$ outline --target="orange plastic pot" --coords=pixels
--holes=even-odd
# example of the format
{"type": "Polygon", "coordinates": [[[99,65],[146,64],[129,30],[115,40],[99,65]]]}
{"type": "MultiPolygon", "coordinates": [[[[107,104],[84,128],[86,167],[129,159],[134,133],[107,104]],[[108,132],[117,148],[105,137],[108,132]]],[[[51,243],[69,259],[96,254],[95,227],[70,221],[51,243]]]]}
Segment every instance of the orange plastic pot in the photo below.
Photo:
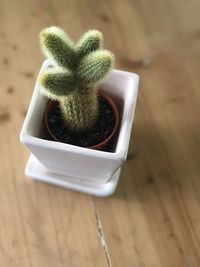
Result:
{"type": "MultiPolygon", "coordinates": [[[[99,91],[99,96],[101,97],[109,104],[113,111],[115,118],[115,125],[111,133],[106,139],[99,143],[95,145],[87,147],[87,148],[99,150],[103,150],[109,143],[115,134],[117,130],[119,123],[119,113],[116,105],[112,98],[109,95],[102,91],[99,91]]],[[[50,138],[54,141],[61,142],[58,138],[54,135],[49,127],[48,122],[48,117],[51,112],[55,109],[58,104],[58,102],[56,101],[49,101],[47,104],[44,114],[44,119],[43,117],[45,127],[50,138]]]]}

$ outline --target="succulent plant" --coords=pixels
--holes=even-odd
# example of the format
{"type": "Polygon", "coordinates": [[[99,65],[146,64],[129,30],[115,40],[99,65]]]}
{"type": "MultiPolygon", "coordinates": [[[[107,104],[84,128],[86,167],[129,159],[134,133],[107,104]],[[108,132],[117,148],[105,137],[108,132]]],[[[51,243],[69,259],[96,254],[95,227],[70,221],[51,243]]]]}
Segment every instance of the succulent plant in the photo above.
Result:
{"type": "Polygon", "coordinates": [[[51,99],[59,102],[65,124],[72,130],[76,132],[85,130],[91,127],[95,122],[98,116],[98,92],[97,87],[100,81],[109,73],[113,66],[114,58],[112,53],[102,48],[103,44],[103,34],[97,30],[90,30],[85,33],[76,44],[68,37],[62,29],[52,26],[41,31],[40,36],[40,41],[41,47],[45,55],[52,60],[52,66],[43,71],[39,77],[42,93],[51,99]]]}

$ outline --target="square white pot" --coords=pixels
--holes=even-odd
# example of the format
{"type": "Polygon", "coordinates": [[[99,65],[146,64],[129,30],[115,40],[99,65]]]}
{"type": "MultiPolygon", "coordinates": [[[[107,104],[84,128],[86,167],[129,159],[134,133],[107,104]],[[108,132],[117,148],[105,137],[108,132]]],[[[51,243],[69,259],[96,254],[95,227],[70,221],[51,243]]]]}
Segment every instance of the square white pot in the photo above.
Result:
{"type": "MultiPolygon", "coordinates": [[[[40,87],[37,80],[31,101],[22,129],[20,137],[21,142],[29,149],[34,156],[31,157],[27,166],[26,173],[34,178],[73,189],[97,195],[108,195],[113,192],[117,184],[122,163],[126,160],[133,120],[136,103],[139,79],[138,75],[131,73],[117,70],[113,70],[104,81],[99,88],[111,95],[116,102],[120,111],[121,121],[115,144],[114,151],[110,152],[89,149],[53,141],[46,140],[42,138],[42,121],[44,112],[48,99],[40,93],[40,87]],[[114,181],[111,189],[105,190],[111,181],[114,181]],[[94,188],[94,192],[88,189],[89,185],[94,188]],[[81,189],[82,185],[85,189],[81,189]],[[96,189],[98,187],[98,194],[96,189]]],[[[47,60],[42,65],[41,71],[49,65],[51,61],[47,60]]]]}

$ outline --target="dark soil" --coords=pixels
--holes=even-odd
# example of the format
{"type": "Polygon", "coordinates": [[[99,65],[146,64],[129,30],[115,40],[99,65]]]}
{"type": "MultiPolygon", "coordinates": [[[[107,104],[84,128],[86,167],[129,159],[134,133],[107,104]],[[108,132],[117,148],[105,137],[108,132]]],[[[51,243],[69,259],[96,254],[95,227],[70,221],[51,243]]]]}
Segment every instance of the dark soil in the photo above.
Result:
{"type": "Polygon", "coordinates": [[[62,115],[58,104],[55,109],[49,114],[48,121],[49,128],[51,131],[60,142],[66,143],[83,147],[88,147],[93,146],[104,141],[111,133],[115,125],[115,116],[112,109],[109,104],[101,97],[99,97],[99,115],[97,120],[93,127],[84,132],[77,134],[73,132],[69,129],[63,123],[62,115]]]}

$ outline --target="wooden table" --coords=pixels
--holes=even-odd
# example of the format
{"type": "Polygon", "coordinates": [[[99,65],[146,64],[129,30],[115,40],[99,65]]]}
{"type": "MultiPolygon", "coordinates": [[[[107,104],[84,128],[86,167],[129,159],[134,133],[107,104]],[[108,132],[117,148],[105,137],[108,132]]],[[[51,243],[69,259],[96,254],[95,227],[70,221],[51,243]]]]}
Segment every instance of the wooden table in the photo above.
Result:
{"type": "Polygon", "coordinates": [[[143,0],[36,0],[0,0],[0,182],[0,267],[7,267],[87,267],[200,267],[200,26],[199,22],[200,12],[200,1],[162,0],[147,1],[143,0]],[[85,31],[90,28],[97,28],[104,33],[106,47],[116,54],[116,67],[138,73],[141,77],[141,84],[128,160],[124,167],[117,191],[111,198],[102,199],[33,181],[24,175],[24,169],[29,153],[19,142],[19,134],[29,103],[37,74],[43,59],[38,43],[38,34],[41,28],[51,25],[60,25],[76,40],[85,31]]]}

